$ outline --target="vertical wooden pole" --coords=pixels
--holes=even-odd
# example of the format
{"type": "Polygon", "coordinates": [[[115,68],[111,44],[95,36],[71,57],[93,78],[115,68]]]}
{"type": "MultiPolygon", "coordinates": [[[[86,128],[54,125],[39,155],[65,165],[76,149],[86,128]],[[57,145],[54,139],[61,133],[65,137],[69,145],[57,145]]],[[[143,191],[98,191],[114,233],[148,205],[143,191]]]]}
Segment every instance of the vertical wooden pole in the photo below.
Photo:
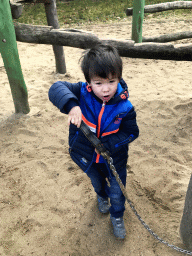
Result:
{"type": "Polygon", "coordinates": [[[21,68],[19,57],[16,40],[16,37],[14,27],[12,20],[11,8],[8,0],[0,0],[0,52],[2,56],[9,81],[10,85],[16,113],[24,113],[26,114],[30,112],[28,101],[28,94],[21,68]]]}
{"type": "Polygon", "coordinates": [[[144,13],[145,0],[134,0],[133,3],[133,12],[132,29],[132,40],[133,40],[137,43],[141,43],[142,41],[142,27],[143,23],[144,13]]]}
{"type": "Polygon", "coordinates": [[[189,182],[187,191],[186,195],[185,202],[182,219],[181,218],[180,230],[180,234],[183,242],[187,248],[187,249],[192,250],[192,174],[189,182]]]}
{"type": "MultiPolygon", "coordinates": [[[[51,0],[51,3],[46,3],[44,4],[48,25],[54,27],[52,28],[59,29],[59,24],[57,15],[56,4],[55,0],[51,0]]],[[[61,46],[53,45],[53,50],[55,55],[56,67],[56,72],[61,73],[59,74],[64,74],[66,73],[66,69],[65,58],[64,53],[63,46],[61,46]]]]}

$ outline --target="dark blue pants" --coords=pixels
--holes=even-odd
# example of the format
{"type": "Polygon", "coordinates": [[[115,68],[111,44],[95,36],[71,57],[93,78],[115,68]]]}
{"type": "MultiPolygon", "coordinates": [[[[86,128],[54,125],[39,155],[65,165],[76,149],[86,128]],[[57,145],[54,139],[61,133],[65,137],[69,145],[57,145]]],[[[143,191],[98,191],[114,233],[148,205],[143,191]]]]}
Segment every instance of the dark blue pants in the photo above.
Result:
{"type": "MultiPolygon", "coordinates": [[[[111,206],[109,210],[112,217],[118,218],[123,216],[125,208],[125,198],[111,170],[109,170],[105,164],[101,164],[93,163],[91,167],[87,173],[88,177],[90,178],[95,191],[98,195],[104,198],[105,198],[109,197],[111,206]],[[109,180],[110,186],[108,186],[106,179],[106,178],[109,180]]],[[[123,170],[122,168],[118,173],[122,182],[125,187],[126,184],[126,175],[127,177],[126,166],[123,170]]]]}

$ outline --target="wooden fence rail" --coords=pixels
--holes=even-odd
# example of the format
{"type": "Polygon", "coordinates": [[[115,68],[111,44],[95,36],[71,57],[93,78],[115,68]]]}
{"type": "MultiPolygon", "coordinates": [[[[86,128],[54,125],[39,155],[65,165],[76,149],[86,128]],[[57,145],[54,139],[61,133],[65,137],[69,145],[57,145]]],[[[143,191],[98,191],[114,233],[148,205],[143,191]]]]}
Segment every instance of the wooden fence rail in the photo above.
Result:
{"type": "MultiPolygon", "coordinates": [[[[144,8],[144,13],[153,13],[166,11],[170,10],[181,9],[192,9],[192,1],[176,1],[174,2],[169,2],[157,4],[150,5],[146,5],[144,8]]],[[[132,16],[133,14],[133,8],[127,8],[126,11],[126,15],[128,16],[132,16]]]]}
{"type": "Polygon", "coordinates": [[[170,43],[138,43],[138,44],[131,40],[117,41],[119,40],[106,40],[100,39],[95,35],[91,33],[86,32],[77,30],[55,29],[49,26],[42,26],[28,25],[19,23],[15,23],[15,29],[17,42],[18,41],[30,43],[43,44],[59,45],[85,49],[89,48],[99,43],[111,43],[117,48],[119,52],[122,57],[141,58],[156,59],[173,60],[188,61],[192,61],[192,44],[188,44],[174,45],[170,43]]]}
{"type": "Polygon", "coordinates": [[[173,41],[186,39],[188,38],[192,38],[192,32],[190,31],[186,31],[184,32],[180,32],[169,34],[162,35],[158,36],[150,37],[144,37],[142,38],[142,42],[157,42],[162,43],[169,42],[173,41]]]}

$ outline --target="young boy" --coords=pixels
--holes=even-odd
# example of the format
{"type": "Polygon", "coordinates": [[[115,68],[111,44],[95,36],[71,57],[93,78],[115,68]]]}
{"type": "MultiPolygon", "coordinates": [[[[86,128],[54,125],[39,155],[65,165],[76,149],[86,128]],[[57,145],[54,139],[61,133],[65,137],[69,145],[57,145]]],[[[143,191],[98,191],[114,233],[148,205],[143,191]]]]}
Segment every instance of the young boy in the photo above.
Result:
{"type": "Polygon", "coordinates": [[[110,216],[113,226],[114,234],[117,238],[124,239],[126,235],[126,232],[123,219],[125,199],[117,182],[105,159],[101,156],[84,135],[79,128],[82,120],[88,125],[91,130],[98,137],[113,159],[113,163],[125,187],[126,184],[126,165],[128,157],[128,144],[137,138],[139,134],[139,130],[136,121],[136,114],[132,105],[128,99],[128,89],[126,84],[122,78],[122,61],[116,49],[109,45],[103,45],[101,44],[94,47],[85,53],[82,58],[81,67],[87,82],[72,83],[59,81],[53,84],[49,91],[49,98],[52,103],[59,108],[62,113],[68,114],[69,132],[69,151],[72,159],[88,176],[91,180],[92,184],[97,195],[98,206],[101,213],[106,213],[110,212],[110,216]],[[109,187],[106,179],[108,179],[110,185],[109,187]]]}

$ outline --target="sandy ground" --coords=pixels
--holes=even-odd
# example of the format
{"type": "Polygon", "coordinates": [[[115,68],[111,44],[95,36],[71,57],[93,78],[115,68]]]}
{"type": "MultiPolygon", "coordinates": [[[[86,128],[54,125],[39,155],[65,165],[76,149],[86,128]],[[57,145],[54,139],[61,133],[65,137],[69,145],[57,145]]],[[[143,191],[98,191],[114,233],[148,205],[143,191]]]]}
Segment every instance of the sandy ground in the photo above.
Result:
{"type": "MultiPolygon", "coordinates": [[[[56,74],[54,56],[51,46],[28,44],[18,42],[18,46],[22,68],[29,94],[30,114],[23,116],[15,115],[10,89],[2,59],[0,59],[0,90],[1,94],[0,109],[0,223],[0,256],[27,256],[31,255],[40,256],[78,256],[101,255],[160,256],[183,255],[156,241],[140,223],[127,203],[124,218],[128,237],[123,241],[119,241],[114,237],[109,215],[103,215],[98,211],[95,193],[88,178],[72,161],[68,153],[68,134],[67,117],[59,112],[48,100],[48,91],[52,83],[58,80],[67,80],[72,82],[84,81],[78,62],[83,50],[64,47],[67,67],[67,75],[56,74]]],[[[128,163],[127,192],[142,218],[159,236],[172,244],[184,248],[179,233],[179,228],[183,210],[186,192],[191,173],[192,163],[191,143],[192,139],[192,115],[191,62],[184,62],[123,58],[124,67],[123,76],[129,87],[130,99],[137,112],[137,118],[140,131],[140,137],[130,145],[130,150],[128,163]]],[[[167,19],[146,19],[143,28],[143,35],[147,36],[182,31],[192,30],[192,19],[185,17],[178,19],[174,17],[167,19]]],[[[92,32],[103,38],[131,39],[131,19],[121,22],[97,26],[91,25],[78,28],[92,32]]],[[[177,43],[190,42],[190,40],[185,40],[177,43]]]]}

